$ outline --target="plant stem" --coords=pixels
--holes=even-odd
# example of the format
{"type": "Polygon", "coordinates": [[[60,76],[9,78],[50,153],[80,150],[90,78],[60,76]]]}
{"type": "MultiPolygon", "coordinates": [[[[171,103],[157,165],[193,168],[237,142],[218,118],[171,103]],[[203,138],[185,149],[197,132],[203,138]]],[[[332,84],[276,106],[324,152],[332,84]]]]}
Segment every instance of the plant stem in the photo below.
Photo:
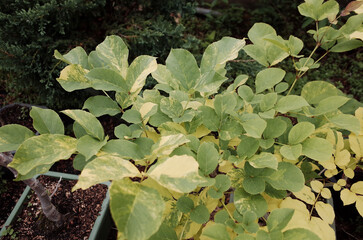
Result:
{"type": "Polygon", "coordinates": [[[182,231],[180,235],[179,240],[182,240],[183,238],[184,232],[188,222],[189,222],[189,218],[188,218],[185,223],[183,227],[182,231]]]}
{"type": "Polygon", "coordinates": [[[235,222],[237,222],[234,218],[232,214],[231,214],[223,201],[224,200],[220,200],[220,201],[227,212],[231,219],[235,222]]]}
{"type": "MultiPolygon", "coordinates": [[[[58,211],[55,206],[51,203],[51,200],[46,190],[42,184],[36,179],[34,178],[30,178],[32,179],[23,180],[23,182],[31,188],[37,195],[41,203],[41,205],[44,215],[58,227],[62,226],[64,221],[64,216],[60,213],[58,211]]],[[[16,178],[18,174],[18,172],[14,169],[7,166],[12,162],[13,158],[12,154],[8,152],[3,152],[5,153],[0,153],[0,166],[6,167],[7,168],[13,173],[16,178]]]]}

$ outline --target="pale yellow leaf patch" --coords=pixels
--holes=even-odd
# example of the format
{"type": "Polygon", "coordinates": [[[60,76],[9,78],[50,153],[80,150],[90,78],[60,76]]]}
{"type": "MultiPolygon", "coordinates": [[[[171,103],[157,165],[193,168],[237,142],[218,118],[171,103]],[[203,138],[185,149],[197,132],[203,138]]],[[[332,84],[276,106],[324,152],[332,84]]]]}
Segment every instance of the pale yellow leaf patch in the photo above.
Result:
{"type": "Polygon", "coordinates": [[[336,144],[336,138],[333,130],[329,129],[327,131],[326,140],[329,141],[334,147],[336,144]]]}
{"type": "Polygon", "coordinates": [[[298,212],[300,212],[305,220],[309,219],[309,212],[306,206],[303,202],[299,201],[300,200],[293,199],[290,197],[286,197],[281,203],[279,207],[280,208],[291,208],[296,210],[295,213],[298,212]]]}
{"type": "Polygon", "coordinates": [[[349,168],[348,168],[343,171],[346,176],[351,179],[354,178],[355,173],[354,173],[353,169],[349,168]]]}
{"type": "Polygon", "coordinates": [[[339,184],[334,183],[333,185],[333,189],[336,191],[340,191],[341,190],[341,186],[337,185],[339,184]]]}
{"type": "Polygon", "coordinates": [[[339,179],[337,182],[338,185],[342,187],[346,186],[347,183],[345,179],[339,179]]]}
{"type": "Polygon", "coordinates": [[[344,139],[341,132],[336,131],[337,136],[336,151],[340,151],[341,150],[344,148],[344,139]]]}
{"type": "Polygon", "coordinates": [[[231,171],[234,167],[232,163],[229,161],[223,161],[223,162],[219,164],[219,168],[218,168],[220,172],[227,173],[231,171]]]}
{"type": "Polygon", "coordinates": [[[349,190],[350,189],[343,189],[340,196],[342,201],[343,201],[344,206],[347,205],[353,204],[357,199],[357,195],[349,190]]]}
{"type": "Polygon", "coordinates": [[[270,212],[274,210],[279,208],[280,205],[283,200],[284,199],[279,199],[273,198],[268,195],[264,193],[262,193],[262,195],[265,199],[268,205],[268,209],[267,212],[270,212]]]}
{"type": "Polygon", "coordinates": [[[325,169],[332,170],[336,169],[336,166],[335,161],[333,156],[331,156],[331,157],[328,161],[320,162],[320,163],[325,169]]]}
{"type": "Polygon", "coordinates": [[[351,186],[350,190],[355,193],[358,194],[363,195],[363,181],[360,181],[355,183],[351,186]]]}
{"type": "Polygon", "coordinates": [[[332,206],[329,204],[325,203],[321,201],[318,201],[315,206],[317,212],[322,219],[326,222],[330,224],[332,224],[334,220],[335,216],[334,210],[332,206]]]}
{"type": "Polygon", "coordinates": [[[341,168],[345,167],[346,166],[347,166],[350,161],[350,154],[348,150],[345,149],[341,151],[337,151],[336,153],[335,160],[335,164],[341,168]]]}
{"type": "Polygon", "coordinates": [[[312,218],[309,225],[311,230],[315,233],[323,240],[330,240],[335,239],[335,231],[330,227],[328,223],[317,217],[312,217],[312,218]]]}
{"type": "Polygon", "coordinates": [[[312,182],[311,180],[311,184],[310,182],[312,190],[317,193],[320,193],[324,186],[323,183],[319,182],[321,181],[314,180],[312,182]]]}
{"type": "Polygon", "coordinates": [[[323,188],[321,192],[321,196],[326,199],[330,199],[332,197],[330,189],[327,188],[323,188]]]}
{"type": "Polygon", "coordinates": [[[214,99],[207,99],[205,102],[205,106],[206,106],[210,107],[214,109],[214,99]]]}
{"type": "Polygon", "coordinates": [[[299,199],[311,205],[313,205],[315,201],[315,195],[311,190],[311,188],[305,185],[303,189],[301,191],[297,192],[293,192],[294,195],[299,199]]]}
{"type": "Polygon", "coordinates": [[[216,144],[217,145],[219,145],[219,139],[217,139],[213,136],[207,136],[203,137],[200,141],[200,143],[207,142],[212,142],[216,144]]]}
{"type": "Polygon", "coordinates": [[[235,147],[239,145],[241,141],[240,138],[236,137],[232,139],[231,139],[228,145],[228,146],[233,147],[235,147]]]}
{"type": "Polygon", "coordinates": [[[353,133],[352,132],[349,136],[349,140],[350,148],[356,155],[356,158],[359,159],[362,157],[363,150],[363,146],[360,145],[363,145],[363,136],[357,136],[353,133]]]}
{"type": "Polygon", "coordinates": [[[358,196],[356,202],[356,208],[361,216],[363,217],[363,196],[358,196]]]}
{"type": "Polygon", "coordinates": [[[199,126],[196,130],[197,131],[190,135],[197,137],[198,138],[199,138],[203,137],[209,134],[211,131],[203,125],[199,126]]]}
{"type": "Polygon", "coordinates": [[[353,32],[353,33],[349,35],[350,39],[359,39],[363,41],[363,31],[357,31],[353,32]]]}
{"type": "Polygon", "coordinates": [[[153,107],[157,106],[157,104],[150,102],[146,102],[148,103],[144,103],[141,107],[139,111],[141,115],[142,118],[144,119],[144,118],[153,108],[153,107]]]}

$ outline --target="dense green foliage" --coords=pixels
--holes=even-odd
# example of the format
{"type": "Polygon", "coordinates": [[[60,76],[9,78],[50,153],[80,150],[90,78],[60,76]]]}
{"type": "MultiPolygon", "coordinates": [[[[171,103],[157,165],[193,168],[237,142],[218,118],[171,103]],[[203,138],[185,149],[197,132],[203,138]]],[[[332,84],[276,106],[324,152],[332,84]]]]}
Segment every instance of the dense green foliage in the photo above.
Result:
{"type": "Polygon", "coordinates": [[[81,109],[69,109],[61,112],[74,121],[72,137],[65,135],[65,127],[58,113],[52,110],[33,107],[30,113],[34,127],[41,135],[36,135],[25,127],[18,125],[6,125],[0,128],[0,152],[17,150],[10,166],[18,172],[17,180],[26,179],[49,170],[53,163],[75,154],[74,167],[82,171],[73,190],[84,189],[105,181],[112,181],[110,189],[110,209],[118,231],[118,239],[183,239],[198,238],[202,240],[217,239],[235,240],[248,239],[317,239],[328,240],[336,238],[331,225],[335,219],[334,208],[325,201],[332,196],[329,184],[338,192],[344,205],[353,204],[363,217],[363,181],[347,185],[347,179],[353,179],[356,168],[362,168],[363,152],[363,107],[327,81],[308,81],[299,92],[293,90],[309,70],[319,68],[326,54],[346,52],[363,46],[361,39],[363,16],[360,12],[363,2],[353,2],[341,11],[336,1],[307,0],[297,7],[302,15],[312,19],[315,24],[309,25],[309,33],[313,35],[313,49],[304,49],[304,42],[296,36],[281,37],[273,27],[265,23],[255,23],[248,32],[249,45],[244,39],[226,37],[207,46],[199,61],[187,50],[182,48],[172,49],[164,62],[158,62],[155,56],[141,55],[129,61],[129,49],[120,36],[110,35],[89,54],[81,47],[77,47],[65,54],[55,51],[54,57],[67,64],[56,81],[68,92],[92,88],[103,94],[88,98],[81,109]],[[246,85],[249,75],[231,76],[234,80],[222,87],[227,80],[227,62],[236,60],[241,51],[263,66],[253,78],[253,87],[246,85]],[[104,115],[114,116],[126,121],[114,128],[115,139],[109,139],[97,117],[104,115]],[[278,65],[290,61],[296,73],[292,77],[278,65]],[[157,83],[154,89],[142,91],[150,74],[157,83]],[[327,17],[332,24],[319,26],[327,17]],[[341,25],[336,21],[346,17],[341,25]],[[333,175],[340,179],[335,182],[333,175]]]}

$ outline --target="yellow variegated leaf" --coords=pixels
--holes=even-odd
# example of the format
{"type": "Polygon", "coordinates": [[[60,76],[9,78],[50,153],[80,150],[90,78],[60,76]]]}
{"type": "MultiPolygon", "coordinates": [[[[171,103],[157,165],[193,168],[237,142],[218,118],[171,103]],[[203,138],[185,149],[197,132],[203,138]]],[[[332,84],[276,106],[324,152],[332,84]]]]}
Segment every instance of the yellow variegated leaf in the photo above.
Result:
{"type": "Polygon", "coordinates": [[[236,137],[232,139],[231,139],[228,145],[228,146],[233,147],[235,147],[239,145],[241,141],[240,138],[236,137]]]}
{"type": "Polygon", "coordinates": [[[146,131],[146,135],[145,132],[143,132],[142,137],[147,137],[154,141],[155,143],[158,142],[161,136],[159,134],[154,131],[146,131]]]}
{"type": "Polygon", "coordinates": [[[337,136],[336,151],[340,151],[341,150],[344,148],[344,139],[341,132],[336,131],[337,136]]]}
{"type": "Polygon", "coordinates": [[[219,168],[218,168],[220,172],[227,173],[231,171],[234,167],[232,163],[229,161],[223,161],[223,162],[219,164],[219,168]]]}
{"type": "Polygon", "coordinates": [[[360,181],[355,183],[351,186],[350,190],[355,193],[358,194],[363,195],[363,181],[360,181]]]}
{"type": "Polygon", "coordinates": [[[336,191],[340,191],[341,190],[341,186],[339,186],[339,185],[335,183],[334,185],[333,183],[333,189],[336,191]]]}
{"type": "Polygon", "coordinates": [[[303,202],[302,202],[298,200],[290,198],[292,197],[286,197],[281,203],[279,207],[280,208],[291,208],[296,210],[295,213],[298,212],[300,212],[304,219],[309,219],[309,212],[306,206],[303,202]]]}
{"type": "Polygon", "coordinates": [[[209,212],[209,213],[213,212],[216,208],[219,202],[219,199],[215,199],[215,198],[208,197],[207,193],[209,189],[208,187],[206,188],[204,188],[204,189],[200,194],[199,196],[203,203],[207,208],[209,212]]]}
{"type": "Polygon", "coordinates": [[[334,210],[332,206],[329,204],[325,203],[321,201],[318,201],[315,206],[317,212],[322,219],[326,222],[330,224],[332,224],[334,220],[335,216],[334,210]]]}
{"type": "MultiPolygon", "coordinates": [[[[360,131],[359,135],[363,135],[363,107],[358,108],[355,112],[355,116],[359,119],[360,123],[360,131]]],[[[362,6],[363,8],[363,5],[362,6]]]]}
{"type": "Polygon", "coordinates": [[[363,145],[363,136],[357,136],[353,133],[352,132],[349,136],[349,140],[350,148],[356,155],[357,160],[358,159],[362,157],[363,151],[363,146],[360,145],[363,145]]]}
{"type": "Polygon", "coordinates": [[[314,180],[312,182],[311,180],[311,184],[310,182],[312,190],[317,193],[320,193],[324,186],[323,183],[319,182],[321,181],[314,180]]]}
{"type": "Polygon", "coordinates": [[[321,240],[330,240],[335,239],[335,231],[330,227],[328,223],[319,218],[315,217],[312,217],[312,218],[309,225],[311,230],[319,236],[321,240]]]}
{"type": "MultiPolygon", "coordinates": [[[[199,224],[195,222],[189,220],[185,227],[183,237],[178,239],[187,239],[191,238],[198,233],[199,229],[201,228],[202,224],[199,224]]],[[[177,235],[179,235],[181,234],[183,230],[184,224],[183,225],[179,225],[176,229],[177,235]]]]}
{"type": "Polygon", "coordinates": [[[355,203],[357,199],[357,195],[349,190],[350,189],[343,189],[341,192],[341,200],[342,200],[344,205],[349,205],[355,203]]]}
{"type": "Polygon", "coordinates": [[[198,138],[199,138],[203,137],[209,134],[211,131],[203,125],[199,126],[196,130],[197,131],[190,135],[197,137],[198,138]]]}
{"type": "Polygon", "coordinates": [[[355,175],[353,170],[350,168],[348,168],[343,171],[346,176],[351,179],[354,178],[354,174],[355,175]]]}
{"type": "Polygon", "coordinates": [[[336,153],[335,160],[335,164],[341,168],[345,167],[346,166],[347,166],[350,161],[350,154],[348,150],[345,149],[341,151],[337,151],[336,153]]]}
{"type": "Polygon", "coordinates": [[[203,105],[201,102],[195,101],[182,101],[181,103],[184,109],[193,108],[191,109],[198,110],[199,107],[203,105]]]}
{"type": "Polygon", "coordinates": [[[336,164],[335,163],[333,155],[328,161],[320,162],[320,163],[325,169],[332,170],[336,168],[336,164]]]}
{"type": "Polygon", "coordinates": [[[141,107],[139,111],[141,115],[142,118],[144,119],[144,118],[153,108],[157,106],[157,104],[151,102],[148,102],[144,103],[141,107]]]}
{"type": "Polygon", "coordinates": [[[321,192],[321,196],[326,199],[330,199],[332,197],[330,189],[327,188],[323,188],[321,192]]]}
{"type": "Polygon", "coordinates": [[[331,178],[331,177],[336,175],[338,172],[338,171],[336,168],[332,170],[328,170],[324,172],[324,174],[327,178],[331,178]]]}
{"type": "Polygon", "coordinates": [[[336,138],[333,130],[329,129],[327,131],[326,140],[328,140],[334,147],[336,144],[336,138]]]}
{"type": "Polygon", "coordinates": [[[267,212],[271,212],[275,209],[279,208],[280,205],[283,200],[284,199],[279,199],[273,198],[268,195],[263,193],[262,195],[265,199],[268,205],[268,208],[267,212]]]}
{"type": "Polygon", "coordinates": [[[345,179],[339,179],[337,182],[338,185],[342,187],[346,186],[346,182],[347,183],[345,179]]]}
{"type": "Polygon", "coordinates": [[[311,205],[313,205],[315,201],[315,195],[311,190],[311,188],[305,185],[303,189],[302,190],[298,192],[294,192],[293,194],[299,199],[311,205]]]}
{"type": "Polygon", "coordinates": [[[278,153],[275,153],[274,155],[278,162],[282,162],[283,160],[282,155],[278,153]]]}
{"type": "Polygon", "coordinates": [[[356,208],[361,216],[363,217],[363,196],[358,196],[356,202],[356,208]]]}
{"type": "Polygon", "coordinates": [[[205,106],[206,106],[210,107],[214,109],[214,99],[207,99],[205,102],[205,106]]]}

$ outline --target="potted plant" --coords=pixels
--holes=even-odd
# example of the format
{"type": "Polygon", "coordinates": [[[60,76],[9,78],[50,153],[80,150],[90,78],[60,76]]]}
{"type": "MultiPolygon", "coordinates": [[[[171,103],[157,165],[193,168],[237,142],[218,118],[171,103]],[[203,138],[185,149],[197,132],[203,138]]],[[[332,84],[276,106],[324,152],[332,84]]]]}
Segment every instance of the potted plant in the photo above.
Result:
{"type": "Polygon", "coordinates": [[[61,112],[74,120],[73,128],[74,138],[57,131],[63,127],[57,112],[34,108],[42,129],[39,136],[27,136],[25,130],[19,131],[19,139],[2,134],[4,127],[0,128],[1,144],[17,143],[12,148],[18,150],[9,166],[17,170],[21,178],[27,178],[37,173],[47,172],[52,163],[77,153],[74,163],[84,168],[74,189],[86,189],[95,184],[106,181],[112,181],[110,189],[110,210],[118,230],[118,239],[234,239],[334,239],[334,230],[329,226],[334,220],[334,209],[323,200],[332,197],[327,185],[334,185],[334,190],[341,191],[341,198],[346,205],[354,203],[362,216],[363,182],[358,182],[346,187],[344,178],[352,178],[355,167],[360,167],[363,150],[362,142],[363,110],[360,103],[348,97],[331,84],[323,81],[311,81],[304,86],[300,94],[292,94],[295,84],[310,69],[318,68],[320,60],[330,52],[345,52],[362,46],[360,30],[362,26],[361,2],[351,2],[341,13],[337,1],[307,0],[298,7],[301,14],[314,20],[316,29],[309,31],[317,43],[308,58],[301,54],[304,43],[292,35],[286,41],[269,25],[257,22],[247,34],[251,44],[245,45],[245,40],[226,37],[208,46],[199,65],[191,53],[183,49],[172,49],[165,64],[157,64],[156,58],[149,56],[138,56],[129,66],[127,46],[119,36],[109,36],[88,55],[80,46],[63,55],[55,51],[55,57],[67,63],[57,80],[66,91],[92,88],[102,91],[103,95],[90,97],[83,105],[83,109],[65,110],[61,112]],[[238,75],[227,89],[220,87],[226,80],[226,62],[235,59],[241,49],[265,67],[255,78],[255,90],[245,84],[248,76],[238,75]],[[122,118],[126,122],[114,128],[117,139],[109,140],[97,118],[106,114],[122,118]],[[286,72],[275,65],[290,57],[296,70],[296,75],[291,85],[284,81],[286,72]],[[158,82],[154,89],[141,91],[149,74],[158,82]],[[355,10],[358,15],[351,15],[344,24],[337,21],[355,10]],[[327,18],[330,24],[323,27],[318,23],[327,18]],[[332,183],[331,176],[339,176],[339,181],[332,183]],[[321,48],[324,53],[316,57],[321,48]]]}

